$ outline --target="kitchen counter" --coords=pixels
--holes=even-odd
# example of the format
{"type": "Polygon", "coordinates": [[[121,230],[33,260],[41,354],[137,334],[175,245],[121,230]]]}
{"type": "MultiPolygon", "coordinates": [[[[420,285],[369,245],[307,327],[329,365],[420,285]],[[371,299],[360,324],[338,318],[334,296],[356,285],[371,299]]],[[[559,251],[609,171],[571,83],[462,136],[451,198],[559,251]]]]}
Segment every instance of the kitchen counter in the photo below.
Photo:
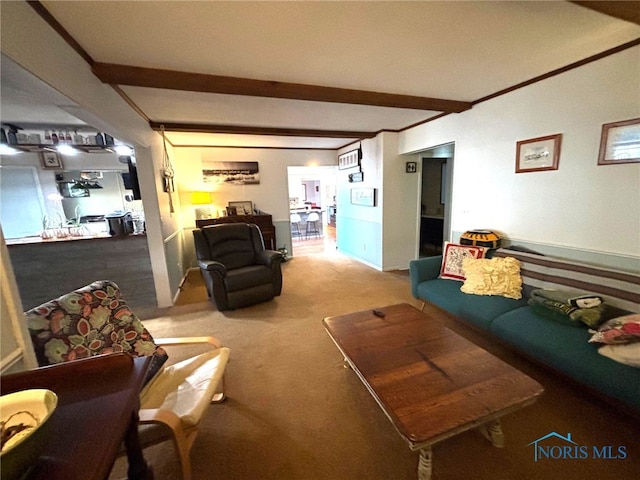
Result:
{"type": "Polygon", "coordinates": [[[144,308],[156,307],[157,303],[147,239],[145,234],[111,237],[106,232],[102,234],[47,240],[43,240],[39,237],[29,237],[6,242],[24,309],[32,308],[52,299],[98,280],[104,279],[114,281],[125,294],[128,302],[134,311],[144,308]]]}
{"type": "Polygon", "coordinates": [[[146,233],[136,234],[131,234],[127,236],[112,236],[105,232],[100,232],[98,233],[90,233],[82,235],[69,235],[62,237],[43,238],[40,236],[34,236],[12,239],[6,239],[6,243],[8,246],[15,245],[38,244],[44,244],[73,241],[86,240],[103,239],[107,238],[116,240],[121,239],[125,239],[129,237],[135,237],[146,236],[146,233]]]}

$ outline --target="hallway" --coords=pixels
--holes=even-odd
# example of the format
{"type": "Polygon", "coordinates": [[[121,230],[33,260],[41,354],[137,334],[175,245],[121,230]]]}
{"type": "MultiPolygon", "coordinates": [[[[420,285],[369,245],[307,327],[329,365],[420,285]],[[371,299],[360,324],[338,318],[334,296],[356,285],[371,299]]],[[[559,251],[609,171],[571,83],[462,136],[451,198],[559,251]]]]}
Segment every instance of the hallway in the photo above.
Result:
{"type": "Polygon", "coordinates": [[[304,233],[300,238],[292,237],[292,256],[302,256],[322,254],[333,254],[336,250],[336,228],[326,224],[323,227],[323,235],[319,238],[314,236],[314,237],[305,238],[304,233]]]}

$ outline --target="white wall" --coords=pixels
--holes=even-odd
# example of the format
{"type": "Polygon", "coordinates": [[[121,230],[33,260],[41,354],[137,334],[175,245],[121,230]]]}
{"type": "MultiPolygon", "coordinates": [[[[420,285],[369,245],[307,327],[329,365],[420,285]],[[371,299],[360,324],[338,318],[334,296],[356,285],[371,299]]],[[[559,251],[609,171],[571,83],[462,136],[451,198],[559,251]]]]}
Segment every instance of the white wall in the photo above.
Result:
{"type": "Polygon", "coordinates": [[[640,263],[640,163],[598,166],[597,162],[602,124],[640,117],[640,47],[636,47],[477,105],[465,113],[449,115],[399,134],[399,153],[416,152],[437,145],[455,141],[455,164],[453,178],[452,231],[460,232],[474,228],[489,228],[501,231],[513,241],[522,241],[564,249],[592,252],[594,258],[610,256],[631,259],[637,269],[640,263]],[[515,174],[516,141],[563,133],[559,170],[515,174]]]}
{"type": "Polygon", "coordinates": [[[407,159],[398,155],[398,134],[386,132],[382,134],[383,144],[383,248],[382,270],[407,269],[410,260],[417,257],[419,230],[420,208],[420,173],[406,173],[406,161],[415,161],[411,158],[407,159]]]}
{"type": "Polygon", "coordinates": [[[167,254],[180,250],[182,238],[179,217],[169,211],[167,196],[162,193],[159,173],[162,165],[162,138],[151,130],[146,120],[141,117],[109,86],[103,83],[92,74],[90,66],[25,2],[2,2],[2,42],[0,46],[2,53],[70,99],[69,106],[65,109],[91,125],[135,147],[141,191],[147,218],[147,234],[158,303],[160,307],[170,306],[177,286],[176,278],[181,277],[179,262],[167,261],[167,254]]]}
{"type": "Polygon", "coordinates": [[[328,166],[337,164],[337,158],[334,151],[322,150],[292,150],[232,148],[174,148],[176,179],[182,206],[181,210],[185,233],[185,266],[195,266],[195,258],[192,245],[192,234],[187,230],[195,228],[195,206],[191,205],[190,196],[192,191],[212,191],[213,186],[203,183],[202,175],[203,163],[226,161],[254,161],[259,163],[260,185],[222,185],[217,190],[212,192],[212,210],[221,210],[231,201],[252,201],[256,208],[272,215],[272,219],[276,229],[277,247],[284,245],[291,251],[289,201],[288,166],[328,166]]]}
{"type": "Polygon", "coordinates": [[[372,139],[365,139],[361,143],[348,146],[338,151],[338,154],[349,152],[361,146],[362,151],[361,168],[363,175],[363,182],[353,183],[348,183],[348,174],[355,172],[357,168],[338,170],[336,183],[337,189],[336,201],[337,209],[336,221],[337,247],[340,252],[375,268],[382,269],[383,241],[383,232],[382,227],[384,194],[383,189],[383,137],[379,135],[372,139]],[[368,206],[352,205],[350,196],[352,188],[377,188],[376,206],[368,206]]]}

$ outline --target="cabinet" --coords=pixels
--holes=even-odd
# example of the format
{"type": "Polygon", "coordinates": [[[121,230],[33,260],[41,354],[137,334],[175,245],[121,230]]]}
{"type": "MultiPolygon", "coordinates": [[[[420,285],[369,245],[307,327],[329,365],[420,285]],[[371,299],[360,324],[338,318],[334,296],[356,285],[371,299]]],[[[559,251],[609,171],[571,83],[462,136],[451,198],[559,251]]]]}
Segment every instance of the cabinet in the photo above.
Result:
{"type": "Polygon", "coordinates": [[[272,216],[268,214],[262,214],[260,215],[247,215],[229,216],[210,219],[200,219],[196,220],[196,226],[199,228],[210,225],[229,223],[252,223],[257,225],[261,232],[263,237],[266,249],[276,250],[277,248],[275,229],[272,220],[272,216]]]}

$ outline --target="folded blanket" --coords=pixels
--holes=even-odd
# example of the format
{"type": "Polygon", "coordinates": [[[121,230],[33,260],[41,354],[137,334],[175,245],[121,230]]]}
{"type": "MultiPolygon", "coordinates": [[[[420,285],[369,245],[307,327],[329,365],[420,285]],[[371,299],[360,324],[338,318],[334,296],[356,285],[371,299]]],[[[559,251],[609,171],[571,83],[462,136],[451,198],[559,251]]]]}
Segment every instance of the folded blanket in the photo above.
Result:
{"type": "Polygon", "coordinates": [[[580,295],[573,292],[562,290],[535,289],[531,295],[532,299],[536,296],[536,304],[539,300],[541,304],[545,300],[549,300],[568,305],[575,308],[592,308],[596,307],[602,303],[602,299],[600,296],[588,294],[584,294],[580,295]]]}
{"type": "Polygon", "coordinates": [[[572,292],[557,290],[536,289],[531,292],[531,296],[528,303],[533,306],[533,310],[537,315],[554,320],[578,326],[585,325],[595,328],[605,321],[620,315],[624,310],[603,303],[602,298],[594,295],[577,295],[572,292]],[[594,305],[587,307],[582,307],[578,305],[594,305]]]}

